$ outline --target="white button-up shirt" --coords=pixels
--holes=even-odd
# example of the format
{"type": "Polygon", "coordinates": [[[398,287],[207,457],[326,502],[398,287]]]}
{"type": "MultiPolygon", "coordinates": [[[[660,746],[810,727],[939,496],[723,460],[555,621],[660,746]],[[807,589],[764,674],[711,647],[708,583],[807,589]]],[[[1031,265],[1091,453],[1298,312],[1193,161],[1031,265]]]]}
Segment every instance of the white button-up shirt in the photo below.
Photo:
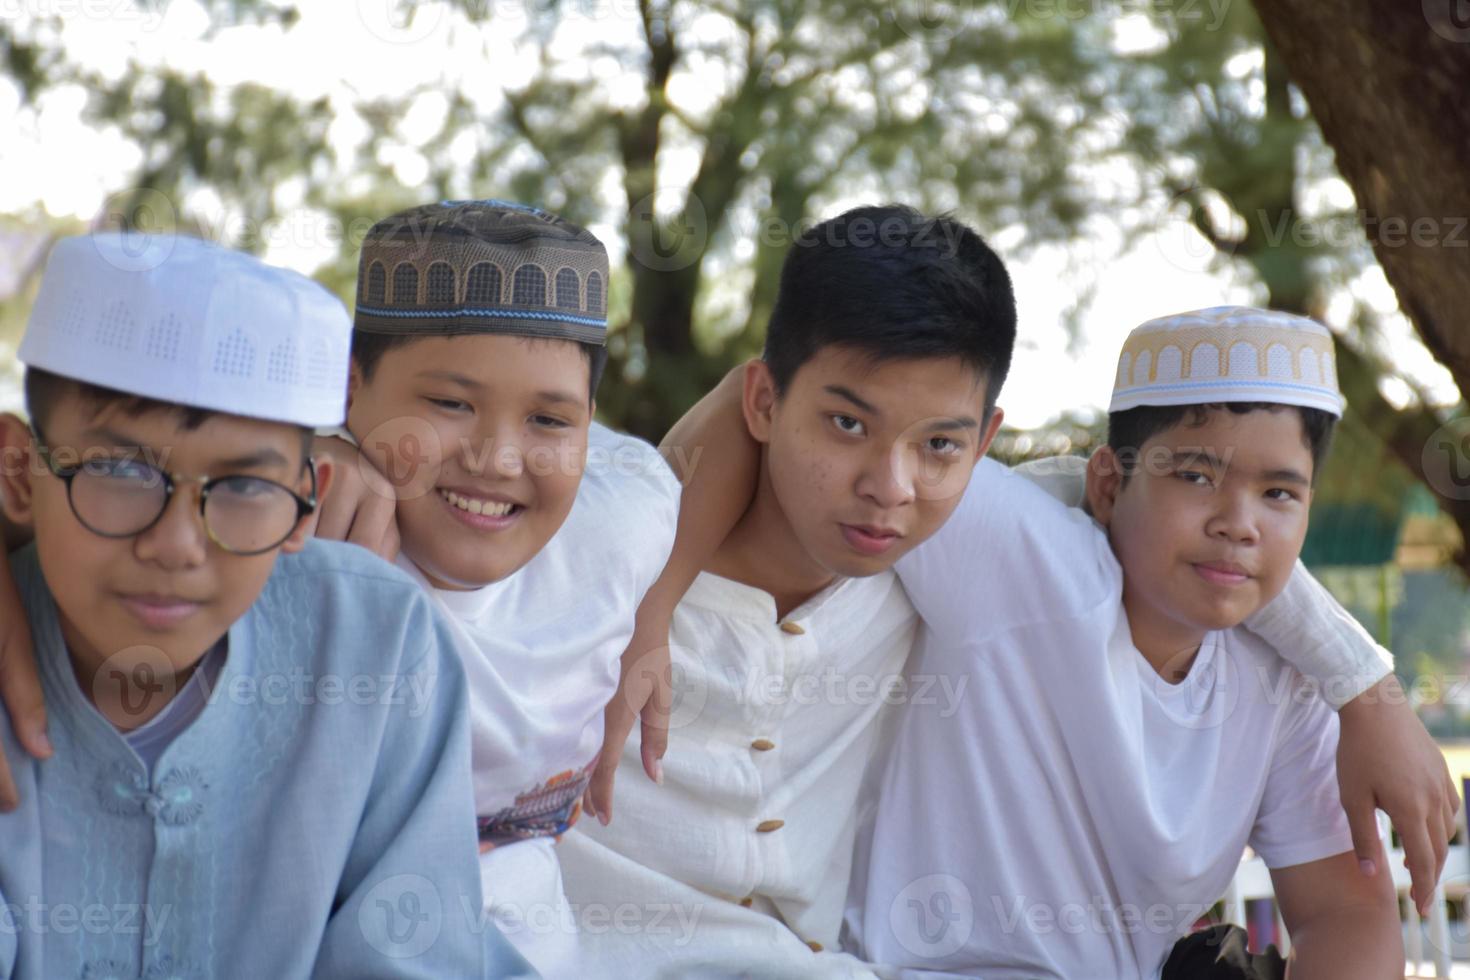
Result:
{"type": "Polygon", "coordinates": [[[779,621],[771,594],[706,572],[700,576],[676,612],[671,633],[674,693],[664,786],[654,785],[642,771],[637,733],[628,743],[619,771],[611,826],[584,820],[560,847],[569,900],[583,913],[606,903],[613,923],[619,911],[639,926],[583,932],[588,961],[606,964],[618,976],[697,975],[724,962],[764,976],[863,975],[853,962],[835,954],[862,802],[873,796],[864,780],[897,705],[911,694],[903,674],[918,624],[911,604],[894,574],[887,572],[867,578],[839,580],[779,621]]]}

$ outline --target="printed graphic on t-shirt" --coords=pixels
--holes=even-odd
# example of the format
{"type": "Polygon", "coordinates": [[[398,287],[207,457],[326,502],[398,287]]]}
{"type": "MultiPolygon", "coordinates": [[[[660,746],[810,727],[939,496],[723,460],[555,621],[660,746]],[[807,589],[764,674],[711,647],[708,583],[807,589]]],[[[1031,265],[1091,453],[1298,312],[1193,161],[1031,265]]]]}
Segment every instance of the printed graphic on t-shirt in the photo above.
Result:
{"type": "Polygon", "coordinates": [[[569,829],[580,816],[580,803],[595,766],[595,760],[581,770],[567,770],[554,776],[539,788],[520,795],[511,806],[490,817],[481,817],[478,822],[481,853],[506,844],[544,836],[558,837],[569,829]]]}

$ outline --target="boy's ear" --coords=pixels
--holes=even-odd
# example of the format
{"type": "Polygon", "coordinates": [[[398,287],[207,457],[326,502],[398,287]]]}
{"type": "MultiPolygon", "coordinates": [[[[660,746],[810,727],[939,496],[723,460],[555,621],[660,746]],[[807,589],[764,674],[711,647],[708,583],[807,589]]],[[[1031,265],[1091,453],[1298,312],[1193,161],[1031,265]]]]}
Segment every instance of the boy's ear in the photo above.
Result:
{"type": "Polygon", "coordinates": [[[1004,409],[998,406],[992,410],[990,419],[981,433],[974,459],[975,464],[985,456],[1003,424],[1004,418],[1004,409]]]}
{"type": "Polygon", "coordinates": [[[745,364],[742,409],[751,437],[761,443],[769,442],[772,423],[772,418],[777,398],[776,384],[768,366],[763,360],[756,358],[745,364]]]}
{"type": "Polygon", "coordinates": [[[36,449],[28,424],[13,413],[0,414],[0,503],[7,521],[16,524],[30,524],[32,509],[32,470],[36,457],[36,449]]]}
{"type": "Polygon", "coordinates": [[[1123,474],[1118,456],[1111,446],[1103,445],[1094,452],[1088,461],[1086,472],[1086,496],[1089,513],[1104,526],[1109,526],[1117,498],[1122,488],[1123,474]]]}
{"type": "MultiPolygon", "coordinates": [[[[316,493],[317,507],[315,512],[302,518],[292,533],[280,547],[283,553],[295,553],[301,551],[307,540],[314,535],[317,521],[320,514],[322,503],[326,498],[333,481],[335,473],[334,465],[330,457],[313,457],[313,462],[316,473],[316,493]]],[[[303,475],[303,485],[297,488],[303,495],[310,490],[309,478],[303,475]]]]}
{"type": "Polygon", "coordinates": [[[356,392],[363,383],[362,373],[355,357],[350,360],[347,396],[347,411],[351,409],[356,392]]]}

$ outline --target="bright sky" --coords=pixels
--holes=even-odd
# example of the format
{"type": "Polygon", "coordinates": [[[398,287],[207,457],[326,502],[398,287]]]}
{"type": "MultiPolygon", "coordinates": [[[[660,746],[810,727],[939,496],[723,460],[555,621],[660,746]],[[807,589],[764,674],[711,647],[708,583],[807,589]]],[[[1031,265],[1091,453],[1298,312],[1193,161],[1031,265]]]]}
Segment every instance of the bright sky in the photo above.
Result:
{"type": "MultiPolygon", "coordinates": [[[[302,4],[302,20],[288,33],[273,27],[233,27],[207,42],[201,38],[209,19],[195,0],[174,0],[161,11],[142,9],[131,0],[0,0],[0,12],[8,17],[53,12],[66,14],[63,39],[69,53],[110,75],[121,73],[130,59],[204,71],[220,86],[253,80],[308,98],[327,97],[338,115],[330,136],[343,149],[354,145],[367,125],[351,107],[363,99],[400,94],[424,83],[473,94],[482,113],[498,109],[503,89],[537,70],[537,51],[529,44],[516,45],[524,9],[519,0],[485,0],[506,29],[487,43],[482,33],[456,35],[441,4],[423,4],[409,27],[396,20],[394,0],[356,0],[341,4],[302,4]]],[[[1224,303],[1250,303],[1261,299],[1243,273],[1209,271],[1209,246],[1177,215],[1160,218],[1158,231],[1122,254],[1117,233],[1107,227],[1069,249],[1049,248],[1010,263],[1021,312],[1021,338],[1002,400],[1012,424],[1025,428],[1041,425],[1064,409],[1102,409],[1108,401],[1118,348],[1131,326],[1159,315],[1224,303]],[[1081,316],[1081,338],[1073,342],[1062,317],[1090,283],[1096,291],[1081,316]]],[[[0,213],[26,212],[39,202],[52,216],[92,217],[139,163],[139,151],[115,132],[99,131],[79,120],[86,93],[67,88],[48,93],[38,111],[22,110],[15,86],[0,81],[0,213]]],[[[589,46],[637,32],[631,0],[568,3],[569,17],[555,36],[551,52],[569,71],[600,80],[612,104],[636,107],[642,88],[608,55],[589,52],[589,46]]],[[[1453,403],[1459,395],[1447,371],[1433,361],[1401,316],[1382,274],[1375,267],[1352,291],[1389,317],[1383,347],[1397,368],[1438,401],[1453,403]]],[[[318,214],[294,206],[301,189],[285,187],[280,201],[288,210],[268,240],[267,259],[310,273],[337,253],[337,242],[318,214]]],[[[437,132],[447,107],[442,95],[420,97],[405,121],[402,144],[387,148],[382,159],[406,187],[423,182],[429,166],[413,145],[437,132]]],[[[677,78],[670,95],[678,106],[697,115],[725,81],[703,86],[695,73],[677,78]]],[[[670,187],[688,183],[698,158],[696,146],[661,155],[661,181],[670,187]]],[[[205,192],[187,202],[191,210],[224,225],[220,202],[205,192]]],[[[1329,325],[1342,328],[1352,309],[1346,294],[1328,312],[1329,325]]],[[[623,244],[613,227],[594,227],[618,260],[623,244]]],[[[1397,402],[1408,398],[1408,387],[1389,381],[1384,391],[1397,402]]],[[[1003,252],[1010,235],[1003,229],[990,237],[1003,252]]],[[[615,183],[601,189],[609,201],[618,200],[615,183]]]]}

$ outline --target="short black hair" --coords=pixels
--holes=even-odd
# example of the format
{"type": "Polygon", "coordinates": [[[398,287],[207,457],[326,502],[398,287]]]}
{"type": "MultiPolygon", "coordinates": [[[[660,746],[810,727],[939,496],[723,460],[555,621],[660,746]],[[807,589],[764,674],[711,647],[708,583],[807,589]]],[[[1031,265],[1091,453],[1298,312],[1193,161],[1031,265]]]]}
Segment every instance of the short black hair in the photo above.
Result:
{"type": "Polygon", "coordinates": [[[769,319],[763,355],[779,394],[783,394],[798,369],[826,346],[854,347],[878,361],[925,358],[956,358],[983,374],[987,384],[985,412],[990,415],[1007,374],[1015,342],[1017,317],[1011,281],[1003,262],[976,232],[948,215],[929,217],[906,205],[862,206],[816,225],[796,237],[783,263],[777,298],[769,319]]]}
{"type": "MultiPolygon", "coordinates": [[[[55,406],[67,399],[85,401],[99,410],[116,404],[124,414],[132,417],[157,412],[175,415],[185,431],[195,431],[213,418],[229,415],[227,413],[145,397],[66,377],[36,367],[26,367],[23,384],[26,409],[33,426],[43,432],[55,406]]],[[[301,433],[304,458],[310,455],[315,430],[309,427],[292,425],[301,433]]]]}
{"type": "MultiPolygon", "coordinates": [[[[351,340],[351,357],[358,367],[364,382],[370,381],[382,357],[389,352],[431,335],[411,334],[389,334],[377,333],[354,328],[351,340]]],[[[574,343],[580,348],[589,366],[589,404],[594,398],[607,361],[607,350],[605,346],[566,340],[560,342],[574,343]]],[[[529,340],[561,340],[558,338],[539,338],[525,337],[529,340]]]]}
{"type": "Polygon", "coordinates": [[[1205,425],[1212,412],[1226,410],[1238,416],[1257,411],[1295,411],[1301,419],[1304,445],[1310,450],[1313,463],[1312,481],[1314,485],[1329,451],[1337,419],[1327,412],[1318,409],[1267,402],[1230,402],[1172,406],[1144,406],[1109,414],[1108,444],[1119,458],[1124,483],[1135,472],[1139,453],[1149,439],[1182,423],[1192,427],[1205,425]]]}

